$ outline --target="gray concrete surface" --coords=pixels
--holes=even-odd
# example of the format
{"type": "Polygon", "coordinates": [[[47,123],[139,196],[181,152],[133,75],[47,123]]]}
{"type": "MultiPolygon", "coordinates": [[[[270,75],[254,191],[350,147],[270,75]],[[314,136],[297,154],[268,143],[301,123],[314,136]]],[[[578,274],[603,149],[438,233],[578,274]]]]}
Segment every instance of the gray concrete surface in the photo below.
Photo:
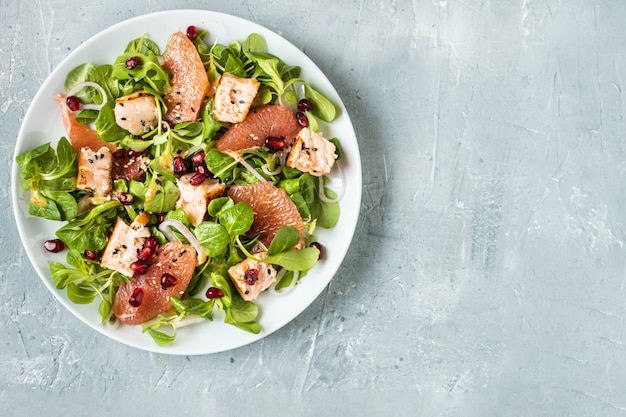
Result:
{"type": "Polygon", "coordinates": [[[511,0],[215,1],[0,1],[0,212],[2,251],[0,257],[0,415],[34,415],[154,415],[323,416],[611,416],[626,415],[625,281],[626,185],[625,107],[626,57],[626,2],[618,0],[511,0]],[[10,168],[16,135],[31,100],[44,79],[71,50],[102,29],[138,14],[175,8],[202,8],[238,15],[276,31],[305,51],[325,72],[342,97],[357,131],[363,166],[363,197],[357,233],[344,263],[324,293],[293,322],[260,342],[219,354],[185,357],[146,353],[115,342],[90,329],[65,310],[45,288],[25,257],[11,214],[10,168]]]}

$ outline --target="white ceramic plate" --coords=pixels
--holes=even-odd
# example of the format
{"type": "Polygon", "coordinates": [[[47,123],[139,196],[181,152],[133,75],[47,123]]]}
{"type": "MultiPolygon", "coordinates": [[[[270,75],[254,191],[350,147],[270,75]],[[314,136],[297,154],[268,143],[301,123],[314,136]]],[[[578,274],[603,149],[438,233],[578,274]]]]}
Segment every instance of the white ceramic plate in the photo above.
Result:
{"type": "Polygon", "coordinates": [[[208,30],[210,42],[225,44],[234,39],[242,41],[251,33],[256,32],[264,37],[268,50],[288,64],[302,67],[301,77],[332,100],[338,106],[339,118],[321,129],[326,137],[338,137],[341,141],[345,156],[331,177],[331,186],[341,194],[341,215],[337,225],[329,230],[317,228],[316,236],[326,247],[325,256],[294,290],[285,295],[277,296],[265,293],[256,300],[260,310],[259,321],[263,329],[260,334],[254,335],[223,323],[221,317],[215,317],[214,321],[191,326],[179,330],[173,344],[164,348],[157,346],[149,335],[141,333],[141,327],[121,326],[115,329],[106,328],[101,325],[96,301],[88,305],[75,305],[67,299],[65,292],[55,289],[49,269],[49,262],[53,260],[65,262],[65,254],[49,254],[42,247],[44,241],[55,237],[54,233],[62,224],[28,215],[28,193],[21,190],[22,181],[15,163],[12,172],[12,198],[17,227],[28,257],[44,283],[65,307],[86,324],[105,335],[122,343],[149,351],[186,355],[214,353],[239,347],[261,339],[287,324],[311,304],[325,288],[339,267],[347,251],[357,223],[361,197],[361,173],[360,158],[355,133],[344,106],[336,91],[320,69],[294,45],[275,33],[259,25],[240,18],[215,12],[198,10],[177,10],[144,15],[117,24],[92,37],[67,56],[45,81],[35,97],[26,115],[18,137],[14,156],[49,141],[55,142],[65,134],[53,96],[63,90],[65,75],[77,65],[90,60],[98,64],[112,63],[117,55],[121,54],[129,41],[146,34],[164,50],[169,35],[192,24],[208,30]]]}

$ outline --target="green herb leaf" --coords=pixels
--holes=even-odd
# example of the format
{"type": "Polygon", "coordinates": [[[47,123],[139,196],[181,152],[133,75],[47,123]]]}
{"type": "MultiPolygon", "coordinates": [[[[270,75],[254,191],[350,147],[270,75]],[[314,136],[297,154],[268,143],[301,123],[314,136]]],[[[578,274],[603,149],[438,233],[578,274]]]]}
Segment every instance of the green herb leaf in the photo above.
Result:
{"type": "Polygon", "coordinates": [[[298,250],[293,249],[281,252],[274,255],[267,256],[263,261],[271,264],[275,264],[292,271],[298,270],[301,271],[307,271],[314,267],[317,262],[319,255],[319,251],[317,248],[310,247],[298,250]]]}
{"type": "Polygon", "coordinates": [[[284,226],[277,231],[267,251],[267,255],[273,255],[282,252],[291,248],[295,246],[300,240],[300,235],[296,228],[292,226],[284,226]]]}

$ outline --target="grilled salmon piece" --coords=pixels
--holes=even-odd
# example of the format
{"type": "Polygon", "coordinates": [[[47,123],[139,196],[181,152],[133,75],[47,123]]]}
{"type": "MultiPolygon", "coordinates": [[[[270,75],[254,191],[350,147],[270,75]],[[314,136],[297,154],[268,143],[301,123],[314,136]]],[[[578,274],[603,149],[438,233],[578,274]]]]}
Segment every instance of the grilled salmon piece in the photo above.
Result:
{"type": "MultiPolygon", "coordinates": [[[[276,281],[277,272],[273,265],[246,258],[245,260],[229,268],[228,273],[234,285],[244,300],[251,301],[257,298],[259,294],[276,281]]],[[[257,258],[263,260],[266,256],[266,252],[260,252],[253,255],[257,258]]]]}
{"type": "Polygon", "coordinates": [[[186,216],[194,227],[198,226],[204,219],[207,212],[208,203],[213,199],[222,196],[227,186],[216,179],[206,179],[198,185],[191,185],[190,180],[194,175],[194,173],[183,174],[176,182],[180,192],[176,205],[177,208],[182,208],[186,216]]]}
{"type": "Polygon", "coordinates": [[[196,263],[196,252],[192,246],[185,245],[180,242],[167,242],[159,247],[149,262],[150,266],[144,275],[136,275],[132,277],[130,282],[126,282],[121,284],[116,294],[116,298],[112,309],[114,314],[121,322],[132,325],[143,323],[172,308],[170,301],[171,296],[180,297],[185,292],[193,274],[196,263]],[[166,273],[171,275],[175,280],[174,286],[163,286],[161,279],[166,273]],[[137,305],[137,296],[132,306],[129,301],[132,295],[141,292],[141,302],[137,305]]]}
{"type": "Polygon", "coordinates": [[[86,147],[81,148],[78,154],[78,172],[76,184],[76,189],[83,190],[93,191],[95,196],[108,196],[112,188],[112,176],[111,174],[113,162],[112,154],[109,148],[103,146],[96,151],[86,147]]]}
{"type": "Polygon", "coordinates": [[[117,271],[130,278],[134,273],[130,266],[133,262],[137,260],[137,254],[143,247],[145,241],[150,235],[150,231],[139,224],[128,225],[124,220],[118,218],[106,246],[101,259],[101,264],[103,267],[117,271]]]}
{"type": "Polygon", "coordinates": [[[173,75],[170,81],[170,89],[166,92],[164,99],[167,109],[164,119],[172,124],[197,120],[202,105],[209,91],[208,77],[196,47],[188,37],[182,32],[176,32],[170,36],[163,58],[164,60],[163,67],[173,75]]]}
{"type": "Polygon", "coordinates": [[[147,156],[130,156],[125,151],[123,155],[118,157],[114,154],[113,160],[112,175],[113,179],[120,179],[133,180],[140,179],[147,170],[150,165],[151,161],[147,156]]]}
{"type": "Polygon", "coordinates": [[[276,105],[266,105],[253,110],[249,113],[243,122],[235,124],[226,131],[218,140],[215,147],[221,152],[232,151],[238,151],[265,146],[265,138],[272,137],[283,138],[288,146],[292,144],[301,127],[298,123],[294,113],[286,107],[277,103],[276,105]]]}
{"type": "Polygon", "coordinates": [[[158,122],[158,115],[157,104],[154,95],[146,91],[138,91],[131,94],[117,98],[114,110],[116,124],[134,135],[142,135],[150,131],[156,127],[158,122]]]}
{"type": "Polygon", "coordinates": [[[255,78],[242,78],[229,73],[223,73],[220,78],[216,89],[213,107],[213,117],[216,121],[231,123],[238,123],[244,121],[260,87],[260,83],[255,78]]]}
{"type": "Polygon", "coordinates": [[[312,131],[308,128],[303,128],[299,133],[287,158],[286,165],[315,176],[320,176],[330,173],[336,159],[336,148],[334,144],[323,137],[320,133],[312,131]]]}

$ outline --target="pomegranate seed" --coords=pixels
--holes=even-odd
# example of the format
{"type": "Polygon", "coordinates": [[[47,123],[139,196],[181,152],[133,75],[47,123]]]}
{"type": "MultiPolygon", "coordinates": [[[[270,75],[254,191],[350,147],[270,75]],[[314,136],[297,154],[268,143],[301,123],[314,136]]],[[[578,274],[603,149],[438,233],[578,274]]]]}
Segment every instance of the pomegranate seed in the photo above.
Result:
{"type": "Polygon", "coordinates": [[[85,250],[83,255],[84,255],[85,258],[89,260],[96,260],[98,256],[97,253],[97,252],[90,250],[85,250]]]}
{"type": "Polygon", "coordinates": [[[142,260],[137,260],[130,264],[130,269],[134,272],[139,275],[143,275],[147,272],[149,267],[146,261],[142,260]]]}
{"type": "Polygon", "coordinates": [[[296,118],[299,124],[303,127],[307,127],[309,123],[307,116],[302,112],[297,112],[296,114],[296,118]]]}
{"type": "Polygon", "coordinates": [[[199,165],[195,167],[194,170],[196,173],[204,175],[206,177],[208,177],[209,172],[207,167],[205,166],[207,165],[199,165]]]}
{"type": "Polygon", "coordinates": [[[158,244],[157,239],[153,236],[149,236],[151,237],[148,237],[144,244],[144,247],[147,247],[154,251],[155,250],[156,250],[158,244]]]}
{"type": "Polygon", "coordinates": [[[80,108],[80,101],[78,97],[76,96],[68,96],[66,99],[66,104],[71,111],[78,111],[80,108]]]}
{"type": "Polygon", "coordinates": [[[174,174],[178,175],[182,175],[187,173],[188,169],[184,159],[180,156],[176,156],[173,160],[172,167],[174,174]]]}
{"type": "Polygon", "coordinates": [[[49,252],[56,253],[61,251],[65,249],[65,245],[63,241],[59,239],[52,239],[50,240],[46,240],[44,243],[44,248],[49,252]]]}
{"type": "Polygon", "coordinates": [[[112,155],[114,159],[123,159],[126,157],[127,153],[126,149],[120,148],[115,151],[114,151],[112,155]]]}
{"type": "Polygon", "coordinates": [[[201,173],[196,173],[190,178],[189,183],[194,186],[200,185],[206,179],[206,175],[205,175],[201,173]]]}
{"type": "Polygon", "coordinates": [[[134,200],[134,196],[131,194],[125,192],[121,192],[116,195],[117,200],[123,205],[130,205],[132,204],[134,200]]]}
{"type": "Polygon", "coordinates": [[[196,165],[203,165],[205,161],[205,152],[203,151],[199,151],[199,152],[193,155],[192,160],[196,165]]]}
{"type": "Polygon", "coordinates": [[[323,246],[318,242],[312,242],[310,245],[310,246],[319,250],[319,253],[318,260],[322,258],[323,254],[323,246]]]}
{"type": "Polygon", "coordinates": [[[142,249],[138,252],[137,257],[139,260],[146,261],[153,255],[155,251],[157,246],[157,242],[155,238],[151,236],[144,243],[144,245],[142,249]]]}
{"type": "Polygon", "coordinates": [[[133,56],[133,57],[128,58],[125,63],[125,67],[130,70],[134,69],[141,63],[141,59],[137,56],[133,56]]]}
{"type": "Polygon", "coordinates": [[[144,247],[139,251],[137,255],[137,259],[142,261],[146,261],[149,259],[153,252],[151,248],[147,247],[144,247]]]}
{"type": "Polygon", "coordinates": [[[166,213],[158,213],[156,216],[156,220],[158,225],[160,225],[164,220],[165,222],[166,214],[166,213]]]}
{"type": "Polygon", "coordinates": [[[136,151],[131,149],[131,150],[128,151],[128,156],[131,158],[135,158],[143,155],[147,152],[144,148],[144,150],[136,151]]]}
{"type": "Polygon", "coordinates": [[[164,290],[174,286],[178,281],[175,276],[166,272],[162,275],[161,276],[161,289],[164,290]]]}
{"type": "Polygon", "coordinates": [[[284,139],[277,137],[271,136],[266,138],[265,143],[265,144],[270,151],[275,152],[283,150],[286,144],[284,139]]]}
{"type": "Polygon", "coordinates": [[[206,292],[205,296],[209,299],[213,299],[220,298],[224,296],[224,292],[220,289],[215,287],[209,287],[206,292]]]}
{"type": "Polygon", "coordinates": [[[143,292],[142,288],[135,288],[134,292],[133,293],[129,299],[129,304],[133,307],[138,307],[141,305],[143,298],[143,292]]]}
{"type": "Polygon", "coordinates": [[[258,279],[258,270],[253,268],[246,271],[245,276],[245,280],[248,285],[254,285],[255,283],[258,279]]]}
{"type": "Polygon", "coordinates": [[[298,110],[303,111],[312,111],[314,107],[313,108],[313,104],[308,100],[306,99],[302,99],[298,102],[297,106],[298,110]]]}
{"type": "Polygon", "coordinates": [[[197,35],[197,28],[194,26],[192,25],[187,28],[186,33],[187,37],[192,41],[196,39],[197,35]]]}

